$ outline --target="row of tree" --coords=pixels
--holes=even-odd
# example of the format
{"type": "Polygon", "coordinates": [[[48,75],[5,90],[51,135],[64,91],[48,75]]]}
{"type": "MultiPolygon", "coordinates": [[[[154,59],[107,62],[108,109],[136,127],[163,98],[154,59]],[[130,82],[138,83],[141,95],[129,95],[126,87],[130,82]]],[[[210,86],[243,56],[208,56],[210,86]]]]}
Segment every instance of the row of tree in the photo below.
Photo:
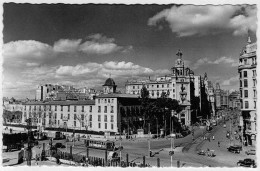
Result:
{"type": "MultiPolygon", "coordinates": [[[[140,114],[138,111],[139,117],[138,115],[138,120],[134,120],[134,121],[130,119],[126,120],[123,120],[121,125],[123,130],[129,130],[129,129],[134,132],[138,129],[143,128],[145,133],[151,132],[155,134],[161,130],[159,129],[166,129],[166,133],[169,134],[171,130],[170,129],[170,124],[173,125],[172,128],[172,132],[180,132],[184,131],[184,129],[181,124],[178,120],[178,118],[171,114],[174,112],[179,113],[182,109],[177,100],[169,98],[166,93],[162,93],[160,98],[154,99],[149,98],[149,92],[145,86],[141,89],[141,93],[140,100],[139,98],[141,108],[140,109],[140,114]]],[[[133,117],[133,115],[130,116],[133,117]]]]}

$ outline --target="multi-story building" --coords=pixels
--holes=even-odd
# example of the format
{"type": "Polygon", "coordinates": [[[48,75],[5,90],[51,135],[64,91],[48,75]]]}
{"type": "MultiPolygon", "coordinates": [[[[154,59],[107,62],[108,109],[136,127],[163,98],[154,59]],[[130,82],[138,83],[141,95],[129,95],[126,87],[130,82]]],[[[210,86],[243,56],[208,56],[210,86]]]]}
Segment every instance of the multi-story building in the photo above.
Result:
{"type": "Polygon", "coordinates": [[[184,66],[184,62],[182,59],[182,52],[180,51],[179,50],[177,54],[178,58],[175,63],[175,66],[171,68],[172,72],[172,74],[161,77],[159,77],[154,80],[149,79],[145,80],[141,80],[127,81],[125,87],[126,85],[126,93],[129,94],[135,94],[140,95],[142,87],[145,86],[149,92],[150,98],[160,98],[162,93],[166,93],[166,94],[169,98],[176,99],[180,104],[183,108],[183,111],[179,113],[177,117],[181,122],[182,124],[186,125],[190,125],[191,123],[191,116],[190,105],[191,95],[194,95],[194,86],[194,72],[189,68],[184,66]]]}
{"type": "Polygon", "coordinates": [[[39,101],[27,102],[23,104],[23,116],[22,123],[26,125],[25,121],[28,117],[32,118],[32,124],[37,127],[41,130],[48,127],[57,128],[84,130],[100,131],[107,132],[119,132],[136,131],[137,128],[133,127],[135,121],[139,121],[138,115],[134,115],[131,113],[140,113],[140,103],[138,99],[138,95],[124,94],[120,94],[116,93],[116,86],[114,80],[110,78],[108,78],[103,86],[104,94],[96,96],[94,100],[73,100],[51,101],[39,101]]]}
{"type": "Polygon", "coordinates": [[[241,108],[240,95],[239,91],[234,91],[232,92],[231,92],[228,98],[229,98],[229,108],[232,109],[238,109],[240,110],[241,108]]]}
{"type": "Polygon", "coordinates": [[[216,84],[215,95],[216,105],[216,109],[220,110],[223,109],[227,109],[229,104],[228,98],[229,94],[229,91],[227,90],[222,90],[220,87],[219,83],[216,84]]]}
{"type": "Polygon", "coordinates": [[[256,71],[257,59],[256,61],[257,55],[256,57],[257,44],[255,43],[251,43],[250,37],[248,37],[247,45],[245,46],[240,54],[239,61],[238,71],[239,75],[239,79],[240,85],[239,83],[241,102],[241,115],[242,125],[241,125],[243,129],[242,129],[246,144],[254,144],[256,139],[256,133],[257,135],[256,128],[256,117],[257,104],[256,106],[257,98],[257,88],[256,71]]]}

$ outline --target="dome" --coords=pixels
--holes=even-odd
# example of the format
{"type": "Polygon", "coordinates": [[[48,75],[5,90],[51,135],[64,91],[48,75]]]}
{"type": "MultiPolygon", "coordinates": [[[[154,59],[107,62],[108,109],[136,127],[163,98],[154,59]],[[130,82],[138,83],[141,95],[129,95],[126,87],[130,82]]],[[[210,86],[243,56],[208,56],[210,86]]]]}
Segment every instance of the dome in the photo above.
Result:
{"type": "Polygon", "coordinates": [[[108,78],[105,82],[106,83],[102,86],[115,86],[115,83],[113,79],[112,78],[108,78]]]}

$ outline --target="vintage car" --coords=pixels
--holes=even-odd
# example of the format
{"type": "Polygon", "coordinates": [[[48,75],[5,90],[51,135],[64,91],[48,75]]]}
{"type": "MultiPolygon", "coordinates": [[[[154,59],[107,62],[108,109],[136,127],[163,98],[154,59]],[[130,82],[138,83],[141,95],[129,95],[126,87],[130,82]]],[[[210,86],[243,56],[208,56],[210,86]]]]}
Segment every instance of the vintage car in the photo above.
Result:
{"type": "Polygon", "coordinates": [[[243,160],[239,160],[237,163],[238,166],[241,166],[255,168],[256,166],[256,164],[254,160],[249,158],[247,158],[243,160]]]}
{"type": "Polygon", "coordinates": [[[231,146],[227,148],[229,152],[238,153],[239,154],[241,150],[242,149],[238,146],[231,146]]]}
{"type": "Polygon", "coordinates": [[[204,150],[200,150],[196,152],[198,153],[196,154],[201,155],[206,155],[206,151],[204,150]]]}
{"type": "Polygon", "coordinates": [[[247,155],[256,155],[256,150],[254,149],[250,149],[245,152],[247,155]]]}

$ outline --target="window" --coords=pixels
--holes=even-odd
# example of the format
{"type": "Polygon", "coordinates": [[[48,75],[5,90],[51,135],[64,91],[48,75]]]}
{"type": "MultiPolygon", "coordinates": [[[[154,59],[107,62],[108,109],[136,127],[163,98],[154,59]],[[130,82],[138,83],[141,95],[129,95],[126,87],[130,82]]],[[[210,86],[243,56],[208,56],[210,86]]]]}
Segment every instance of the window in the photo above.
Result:
{"type": "Polygon", "coordinates": [[[164,88],[164,84],[162,84],[162,88],[164,88]]]}
{"type": "Polygon", "coordinates": [[[70,106],[68,106],[68,112],[70,112],[70,106]]]}
{"type": "Polygon", "coordinates": [[[175,93],[175,89],[173,89],[173,93],[175,93]]]}
{"type": "Polygon", "coordinates": [[[101,119],[101,115],[98,115],[98,120],[100,123],[101,119]]]}
{"type": "Polygon", "coordinates": [[[107,129],[107,123],[105,123],[105,129],[107,129]]]}
{"type": "Polygon", "coordinates": [[[51,113],[49,113],[49,118],[51,118],[51,113]]]}
{"type": "Polygon", "coordinates": [[[92,128],[92,122],[89,122],[89,127],[92,128]]]}
{"type": "Polygon", "coordinates": [[[92,115],[89,116],[89,121],[92,121],[92,115]]]}
{"type": "Polygon", "coordinates": [[[107,113],[107,106],[104,106],[104,113],[107,113]]]}
{"type": "Polygon", "coordinates": [[[169,84],[167,84],[167,88],[169,88],[169,84]]]}
{"type": "Polygon", "coordinates": [[[109,121],[114,122],[114,117],[115,116],[111,115],[111,120],[109,121]]]}
{"type": "Polygon", "coordinates": [[[46,118],[46,113],[44,111],[44,118],[46,118]]]}
{"type": "Polygon", "coordinates": [[[248,82],[246,78],[244,81],[244,87],[248,87],[248,82]]]}
{"type": "Polygon", "coordinates": [[[58,120],[58,125],[60,125],[60,120],[58,120]]]}
{"type": "Polygon", "coordinates": [[[240,90],[240,97],[242,98],[243,97],[243,93],[242,92],[244,91],[240,90]]]}
{"type": "Polygon", "coordinates": [[[174,88],[175,85],[176,84],[172,84],[174,88]]]}
{"type": "Polygon", "coordinates": [[[244,78],[248,77],[247,76],[247,71],[242,72],[244,73],[244,78]]]}
{"type": "Polygon", "coordinates": [[[152,85],[152,89],[154,86],[155,85],[152,85]]]}
{"type": "Polygon", "coordinates": [[[29,106],[29,110],[31,110],[31,106],[29,106]]]}
{"type": "Polygon", "coordinates": [[[74,119],[75,121],[77,117],[75,113],[74,115],[74,119]]]}
{"type": "Polygon", "coordinates": [[[111,129],[113,130],[114,129],[113,122],[111,125],[111,129]]]}
{"type": "Polygon", "coordinates": [[[239,78],[242,78],[242,72],[239,72],[239,78]]]}
{"type": "Polygon", "coordinates": [[[253,70],[253,76],[256,76],[256,70],[253,70]]]}
{"type": "Polygon", "coordinates": [[[68,114],[68,119],[70,119],[70,114],[68,114]]]}
{"type": "Polygon", "coordinates": [[[244,59],[244,65],[247,65],[247,59],[244,59]]]}
{"type": "Polygon", "coordinates": [[[102,112],[101,111],[101,106],[98,106],[98,113],[102,112]]]}
{"type": "Polygon", "coordinates": [[[90,106],[89,111],[90,112],[92,112],[92,106],[90,106]]]}
{"type": "Polygon", "coordinates": [[[249,104],[248,101],[245,101],[245,108],[248,109],[249,108],[249,104]]]}
{"type": "Polygon", "coordinates": [[[105,99],[105,103],[107,103],[107,99],[105,99]]]}
{"type": "Polygon", "coordinates": [[[111,99],[111,103],[115,102],[114,101],[114,99],[111,99]]]}
{"type": "MultiPolygon", "coordinates": [[[[241,103],[241,109],[243,109],[243,100],[241,103]]],[[[242,96],[241,95],[241,97],[242,97],[242,96]]]]}
{"type": "Polygon", "coordinates": [[[63,111],[63,106],[61,106],[61,111],[63,111]]]}
{"type": "Polygon", "coordinates": [[[51,104],[49,107],[49,111],[51,111],[51,104]]]}
{"type": "Polygon", "coordinates": [[[242,87],[242,81],[240,79],[240,87],[242,87]]]}
{"type": "Polygon", "coordinates": [[[84,127],[84,122],[80,123],[82,124],[82,127],[84,127]]]}
{"type": "Polygon", "coordinates": [[[84,112],[84,106],[82,106],[82,112],[84,112]]]}
{"type": "Polygon", "coordinates": [[[101,123],[98,123],[98,128],[101,128],[101,123]]]}
{"type": "Polygon", "coordinates": [[[253,90],[254,94],[254,99],[256,96],[256,90],[253,90]]]}
{"type": "Polygon", "coordinates": [[[110,103],[110,99],[108,99],[108,103],[110,103]]]}
{"type": "Polygon", "coordinates": [[[159,96],[159,90],[157,90],[157,96],[159,96]]]}
{"type": "Polygon", "coordinates": [[[57,111],[57,106],[55,104],[55,111],[57,111]]]}
{"type": "Polygon", "coordinates": [[[133,89],[135,89],[135,86],[133,86],[133,89]]]}
{"type": "Polygon", "coordinates": [[[25,105],[25,109],[26,111],[26,107],[25,105]]]}
{"type": "Polygon", "coordinates": [[[76,127],[76,121],[74,121],[74,127],[76,127]]]}
{"type": "Polygon", "coordinates": [[[100,104],[100,99],[98,99],[98,103],[100,104]]]}
{"type": "Polygon", "coordinates": [[[63,114],[61,114],[61,118],[59,119],[63,119],[63,114]]]}
{"type": "Polygon", "coordinates": [[[139,90],[139,86],[138,84],[138,88],[139,90]]]}
{"type": "Polygon", "coordinates": [[[76,106],[74,106],[74,112],[76,112],[76,106]]]}
{"type": "Polygon", "coordinates": [[[104,115],[104,122],[107,122],[107,115],[104,115]]]}
{"type": "Polygon", "coordinates": [[[248,96],[248,90],[244,90],[244,97],[247,98],[248,96]]]}
{"type": "Polygon", "coordinates": [[[41,111],[41,106],[39,106],[39,111],[41,111]]]}
{"type": "Polygon", "coordinates": [[[254,109],[256,109],[256,101],[254,101],[254,109]]]}
{"type": "Polygon", "coordinates": [[[84,114],[81,115],[81,120],[84,120],[84,114]]]}
{"type": "Polygon", "coordinates": [[[255,88],[256,84],[256,79],[253,79],[253,85],[255,88]]]}
{"type": "Polygon", "coordinates": [[[111,113],[114,113],[114,106],[111,106],[111,113]]]}
{"type": "Polygon", "coordinates": [[[57,119],[57,113],[55,113],[55,119],[57,119]]]}
{"type": "Polygon", "coordinates": [[[157,88],[159,88],[159,85],[157,85],[157,88]]]}

